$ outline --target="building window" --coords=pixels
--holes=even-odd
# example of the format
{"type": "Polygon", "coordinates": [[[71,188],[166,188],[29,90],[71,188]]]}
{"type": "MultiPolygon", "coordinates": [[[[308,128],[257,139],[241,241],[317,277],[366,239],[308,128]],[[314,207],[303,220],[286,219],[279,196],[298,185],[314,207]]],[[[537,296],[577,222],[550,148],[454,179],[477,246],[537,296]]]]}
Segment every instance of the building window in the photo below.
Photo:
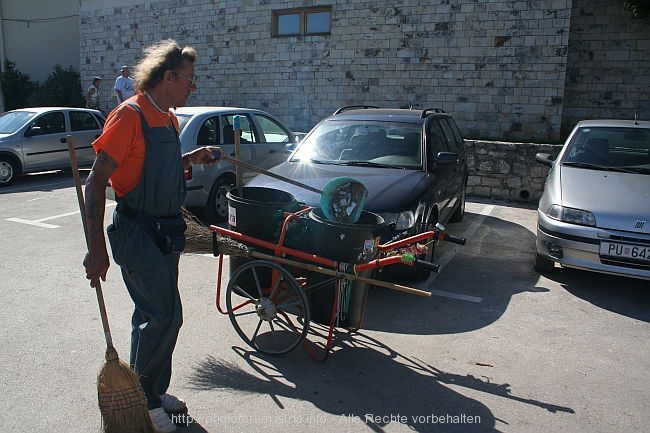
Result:
{"type": "Polygon", "coordinates": [[[273,35],[277,37],[286,36],[326,34],[330,34],[331,28],[330,24],[331,16],[331,7],[313,7],[311,8],[305,8],[276,11],[273,12],[273,35]]]}

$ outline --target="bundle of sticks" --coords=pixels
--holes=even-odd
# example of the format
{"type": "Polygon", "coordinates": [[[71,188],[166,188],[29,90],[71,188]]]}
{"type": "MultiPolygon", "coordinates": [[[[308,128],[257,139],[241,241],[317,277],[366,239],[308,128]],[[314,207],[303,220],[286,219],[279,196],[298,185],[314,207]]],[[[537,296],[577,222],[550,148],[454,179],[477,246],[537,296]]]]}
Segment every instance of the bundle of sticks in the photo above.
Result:
{"type": "Polygon", "coordinates": [[[187,253],[211,253],[213,249],[212,233],[209,228],[201,222],[199,218],[190,211],[184,207],[182,207],[181,212],[186,223],[187,227],[185,234],[186,236],[186,246],[184,252],[187,253]]]}

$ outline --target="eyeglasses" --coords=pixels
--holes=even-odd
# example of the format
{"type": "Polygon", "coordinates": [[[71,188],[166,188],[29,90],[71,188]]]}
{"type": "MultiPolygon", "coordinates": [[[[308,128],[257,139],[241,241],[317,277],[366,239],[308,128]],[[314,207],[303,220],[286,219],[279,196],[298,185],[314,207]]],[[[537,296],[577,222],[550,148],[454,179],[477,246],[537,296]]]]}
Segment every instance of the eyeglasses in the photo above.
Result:
{"type": "Polygon", "coordinates": [[[184,79],[193,86],[196,86],[196,78],[192,78],[178,72],[174,71],[172,71],[173,74],[177,76],[179,76],[184,79]]]}

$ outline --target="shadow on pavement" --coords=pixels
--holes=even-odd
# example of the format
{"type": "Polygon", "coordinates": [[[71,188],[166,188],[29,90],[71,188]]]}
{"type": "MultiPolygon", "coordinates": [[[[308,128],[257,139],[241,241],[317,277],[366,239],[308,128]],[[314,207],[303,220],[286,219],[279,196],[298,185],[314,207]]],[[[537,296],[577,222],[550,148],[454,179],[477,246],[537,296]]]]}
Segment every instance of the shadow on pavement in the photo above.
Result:
{"type": "Polygon", "coordinates": [[[320,410],[340,417],[341,427],[338,431],[349,431],[343,423],[350,423],[350,430],[361,421],[373,431],[381,432],[391,423],[405,424],[411,431],[440,431],[440,420],[433,417],[453,417],[457,422],[446,421],[444,431],[468,431],[495,432],[497,419],[484,404],[453,391],[448,385],[459,386],[536,406],[553,413],[559,412],[574,413],[573,409],[513,395],[507,383],[497,384],[469,375],[459,375],[441,370],[414,358],[407,358],[362,333],[353,333],[344,342],[349,348],[333,353],[325,363],[315,363],[300,350],[281,357],[271,357],[237,347],[232,348],[256,372],[252,375],[233,362],[226,362],[210,356],[196,366],[193,376],[189,378],[189,386],[198,390],[225,389],[251,393],[269,395],[276,404],[278,416],[282,417],[283,405],[279,397],[308,401],[320,410]]]}
{"type": "Polygon", "coordinates": [[[570,293],[600,308],[635,319],[650,323],[650,297],[649,282],[644,280],[609,275],[565,268],[556,267],[553,272],[544,275],[545,277],[557,282],[570,293]]]}
{"type": "MultiPolygon", "coordinates": [[[[450,295],[463,295],[476,298],[476,302],[434,295],[430,299],[380,288],[372,288],[369,292],[363,328],[394,333],[428,335],[459,333],[480,329],[497,321],[506,310],[513,295],[524,292],[539,292],[540,288],[535,287],[539,278],[532,265],[535,240],[535,234],[521,225],[487,215],[467,240],[466,246],[458,246],[456,256],[425,289],[441,290],[450,295]],[[473,272],[466,272],[469,267],[473,272]]],[[[447,232],[461,236],[463,231],[479,215],[467,213],[462,225],[448,225],[447,232]]],[[[439,260],[444,251],[437,251],[434,261],[439,260]]]]}

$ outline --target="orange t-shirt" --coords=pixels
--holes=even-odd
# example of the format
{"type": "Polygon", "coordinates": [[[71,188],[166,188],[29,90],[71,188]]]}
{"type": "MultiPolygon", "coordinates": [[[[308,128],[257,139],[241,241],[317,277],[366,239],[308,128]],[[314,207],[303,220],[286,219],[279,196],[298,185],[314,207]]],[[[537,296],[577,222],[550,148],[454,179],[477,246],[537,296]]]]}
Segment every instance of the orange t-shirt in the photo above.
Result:
{"type": "MultiPolygon", "coordinates": [[[[102,150],[119,164],[110,179],[111,185],[117,196],[123,197],[137,186],[140,181],[145,155],[145,140],[140,116],[136,109],[126,104],[121,104],[112,111],[108,116],[104,126],[102,135],[93,142],[93,146],[98,154],[102,150]]],[[[148,100],[144,94],[139,92],[133,101],[138,105],[150,127],[169,127],[170,118],[178,131],[178,121],[174,113],[170,111],[169,115],[159,112],[148,100]]]]}

